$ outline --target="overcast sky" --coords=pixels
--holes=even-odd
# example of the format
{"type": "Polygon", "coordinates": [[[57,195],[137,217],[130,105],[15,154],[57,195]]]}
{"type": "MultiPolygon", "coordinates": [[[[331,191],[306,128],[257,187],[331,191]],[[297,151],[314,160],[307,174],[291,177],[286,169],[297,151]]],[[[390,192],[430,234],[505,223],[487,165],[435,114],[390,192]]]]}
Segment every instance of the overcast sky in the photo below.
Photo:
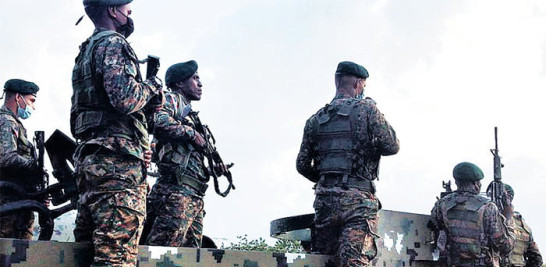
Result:
{"type": "MultiPolygon", "coordinates": [[[[129,40],[141,59],[150,54],[161,57],[160,78],[171,64],[193,59],[197,61],[204,90],[202,100],[193,104],[215,135],[218,148],[225,161],[236,163],[232,170],[237,189],[226,198],[216,195],[211,187],[206,198],[205,235],[232,240],[237,236],[247,234],[250,238],[269,237],[269,222],[277,218],[313,212],[312,205],[314,197],[311,183],[297,173],[295,163],[306,119],[334,97],[334,73],[338,62],[348,60],[364,65],[370,73],[365,94],[373,98],[396,131],[402,145],[399,154],[382,158],[378,194],[384,209],[428,214],[442,188],[442,181],[452,180],[452,168],[461,161],[474,162],[484,170],[483,190],[492,179],[493,171],[490,149],[494,147],[494,127],[499,126],[499,147],[503,163],[503,181],[512,185],[516,191],[514,204],[534,230],[534,236],[544,253],[546,246],[545,210],[546,174],[545,116],[546,46],[546,2],[542,0],[416,0],[412,1],[370,0],[332,0],[147,1],[137,0],[131,5],[136,29],[129,40]]],[[[0,83],[14,77],[36,82],[40,87],[36,112],[24,122],[30,134],[36,130],[46,130],[46,138],[57,128],[68,134],[72,69],[79,45],[92,33],[93,25],[86,17],[78,27],[73,25],[84,12],[81,0],[29,0],[25,1],[2,1],[0,12],[0,83]]]]}

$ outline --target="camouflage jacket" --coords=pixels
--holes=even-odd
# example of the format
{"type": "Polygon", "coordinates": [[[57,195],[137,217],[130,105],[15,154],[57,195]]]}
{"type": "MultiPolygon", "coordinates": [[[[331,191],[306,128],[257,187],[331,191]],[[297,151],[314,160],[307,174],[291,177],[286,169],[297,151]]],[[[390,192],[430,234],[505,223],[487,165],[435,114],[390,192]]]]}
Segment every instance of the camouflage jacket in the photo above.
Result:
{"type": "Polygon", "coordinates": [[[157,141],[157,148],[158,153],[157,166],[162,177],[157,182],[181,185],[185,183],[189,178],[204,183],[208,182],[204,162],[204,155],[195,148],[193,142],[196,132],[194,124],[188,116],[191,110],[191,106],[181,93],[175,92],[167,92],[165,95],[166,100],[162,109],[155,116],[154,125],[155,123],[154,137],[157,141]]]}
{"type": "Polygon", "coordinates": [[[448,262],[454,263],[465,261],[475,261],[475,266],[499,266],[500,262],[500,255],[506,255],[512,250],[514,242],[514,230],[512,224],[508,225],[495,204],[489,200],[475,193],[471,192],[456,191],[444,197],[436,202],[434,207],[431,212],[431,222],[435,230],[439,232],[437,241],[437,245],[440,250],[441,258],[447,258],[448,262]],[[477,198],[481,204],[473,208],[465,204],[477,198]],[[474,236],[467,236],[477,230],[481,232],[477,233],[479,237],[478,244],[472,242],[474,236]],[[473,258],[475,255],[467,249],[475,248],[477,245],[479,249],[479,258],[473,258]],[[453,210],[456,212],[448,214],[449,210],[453,210]],[[453,233],[461,233],[458,237],[453,233]],[[474,212],[479,216],[473,216],[474,212]],[[461,243],[469,243],[465,245],[461,243]]]}
{"type": "Polygon", "coordinates": [[[517,266],[538,267],[542,266],[543,261],[541,254],[535,241],[534,241],[531,229],[527,224],[520,213],[514,212],[512,219],[514,223],[515,233],[515,241],[514,248],[511,252],[508,258],[509,263],[505,266],[517,266]]]}
{"type": "MultiPolygon", "coordinates": [[[[72,117],[77,118],[82,112],[89,111],[102,112],[106,115],[115,116],[119,120],[111,120],[106,124],[96,128],[90,138],[85,138],[83,145],[79,146],[76,155],[81,152],[82,148],[89,144],[101,146],[117,153],[131,155],[143,160],[143,151],[149,149],[149,145],[146,121],[143,111],[150,99],[159,93],[162,87],[151,80],[142,81],[136,54],[123,36],[114,32],[106,32],[95,31],[92,36],[80,48],[80,53],[76,60],[73,75],[72,117]],[[91,96],[88,104],[77,98],[81,90],[87,90],[90,85],[94,86],[95,94],[101,95],[106,94],[106,99],[95,99],[91,96]],[[85,49],[93,37],[99,34],[105,34],[93,44],[91,53],[87,55],[85,49]],[[110,134],[109,132],[119,132],[128,132],[134,135],[129,138],[123,135],[110,134]],[[106,108],[96,108],[101,106],[106,108]]],[[[71,118],[71,124],[75,123],[76,119],[71,118]]]]}
{"type": "MultiPolygon", "coordinates": [[[[350,125],[353,144],[350,152],[355,155],[354,159],[350,159],[352,164],[351,171],[352,176],[365,178],[369,180],[377,179],[380,156],[384,156],[396,154],[399,149],[399,141],[394,130],[381,113],[372,99],[368,98],[361,100],[355,98],[337,97],[332,100],[330,104],[321,109],[307,120],[299,153],[297,159],[297,168],[298,172],[311,181],[316,182],[320,179],[321,174],[317,167],[320,163],[321,159],[319,155],[319,144],[317,138],[317,133],[319,125],[320,115],[327,112],[334,111],[345,105],[352,105],[350,120],[350,125]]],[[[339,137],[332,136],[332,140],[339,137]]]]}
{"type": "Polygon", "coordinates": [[[20,121],[13,112],[3,105],[0,109],[0,180],[12,182],[22,186],[26,189],[34,191],[38,181],[32,178],[39,169],[37,162],[35,149],[33,144],[27,138],[26,130],[20,121]]]}

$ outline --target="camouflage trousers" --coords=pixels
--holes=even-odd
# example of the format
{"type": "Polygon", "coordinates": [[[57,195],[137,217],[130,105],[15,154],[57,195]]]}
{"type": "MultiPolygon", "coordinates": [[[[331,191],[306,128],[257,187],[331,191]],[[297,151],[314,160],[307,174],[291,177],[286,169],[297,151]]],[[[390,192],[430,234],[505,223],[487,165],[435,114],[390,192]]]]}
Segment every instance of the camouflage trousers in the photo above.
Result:
{"type": "Polygon", "coordinates": [[[32,229],[34,221],[34,213],[28,210],[24,210],[0,215],[0,238],[6,238],[25,239],[29,240],[32,239],[33,235],[32,229]]]}
{"type": "Polygon", "coordinates": [[[130,156],[115,154],[108,151],[101,152],[84,157],[76,163],[77,181],[80,192],[74,235],[77,242],[92,242],[94,246],[94,266],[136,266],[137,262],[138,244],[144,221],[147,186],[143,172],[143,161],[130,156]]]}
{"type": "Polygon", "coordinates": [[[147,227],[151,228],[144,244],[158,246],[187,247],[201,247],[203,235],[203,229],[204,203],[202,197],[191,194],[182,186],[175,186],[156,183],[153,188],[148,201],[147,227]]]}
{"type": "Polygon", "coordinates": [[[377,249],[374,238],[378,238],[377,231],[378,217],[377,213],[380,208],[379,200],[372,193],[363,191],[356,189],[342,189],[338,187],[329,188],[317,186],[315,193],[316,197],[314,202],[315,216],[312,229],[312,251],[315,253],[333,255],[336,261],[336,266],[371,266],[371,262],[375,257],[377,253],[377,249]]]}

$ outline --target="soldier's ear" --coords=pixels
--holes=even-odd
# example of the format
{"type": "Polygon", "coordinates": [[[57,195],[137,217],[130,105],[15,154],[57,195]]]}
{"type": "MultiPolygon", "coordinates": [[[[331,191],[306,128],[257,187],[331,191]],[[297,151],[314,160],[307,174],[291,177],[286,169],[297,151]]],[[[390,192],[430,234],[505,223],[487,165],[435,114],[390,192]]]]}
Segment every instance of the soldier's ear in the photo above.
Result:
{"type": "Polygon", "coordinates": [[[108,6],[110,7],[107,7],[107,12],[110,17],[114,17],[115,19],[117,11],[116,7],[112,6],[108,6]]]}

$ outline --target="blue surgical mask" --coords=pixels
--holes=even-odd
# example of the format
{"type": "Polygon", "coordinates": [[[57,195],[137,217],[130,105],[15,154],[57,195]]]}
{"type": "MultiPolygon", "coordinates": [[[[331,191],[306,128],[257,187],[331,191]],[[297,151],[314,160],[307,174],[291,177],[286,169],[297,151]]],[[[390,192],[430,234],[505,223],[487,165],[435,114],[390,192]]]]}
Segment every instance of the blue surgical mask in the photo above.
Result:
{"type": "Polygon", "coordinates": [[[31,115],[33,111],[32,107],[26,103],[26,101],[21,97],[24,102],[25,102],[26,106],[24,109],[20,107],[18,101],[17,104],[17,113],[20,118],[25,119],[29,118],[31,115]]]}

